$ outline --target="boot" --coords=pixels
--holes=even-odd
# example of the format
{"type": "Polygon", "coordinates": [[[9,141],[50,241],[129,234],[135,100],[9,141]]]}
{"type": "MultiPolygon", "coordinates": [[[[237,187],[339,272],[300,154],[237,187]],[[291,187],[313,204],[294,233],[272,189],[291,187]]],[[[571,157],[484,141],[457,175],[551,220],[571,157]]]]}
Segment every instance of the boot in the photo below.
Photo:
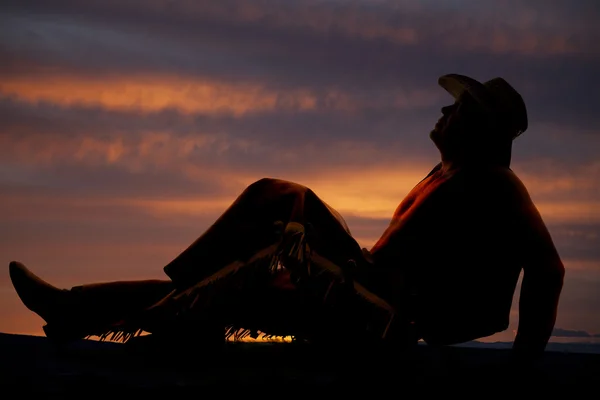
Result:
{"type": "Polygon", "coordinates": [[[40,316],[47,323],[43,328],[47,337],[60,341],[72,341],[83,337],[72,329],[67,329],[67,322],[72,316],[74,308],[75,300],[71,291],[64,289],[60,289],[46,282],[34,274],[19,262],[14,261],[9,264],[9,272],[11,280],[16,291],[23,303],[27,308],[40,316]]]}
{"type": "MultiPolygon", "coordinates": [[[[60,342],[68,342],[90,336],[102,337],[115,331],[115,323],[121,327],[124,321],[134,324],[124,331],[123,341],[130,337],[129,331],[147,330],[144,326],[137,326],[137,318],[142,312],[160,301],[173,291],[172,281],[156,280],[119,281],[96,283],[75,286],[69,290],[56,288],[35,275],[20,262],[11,262],[9,267],[11,280],[18,294],[25,306],[43,318],[47,323],[43,328],[46,336],[60,342]]],[[[157,324],[161,321],[150,321],[157,324]]]]}

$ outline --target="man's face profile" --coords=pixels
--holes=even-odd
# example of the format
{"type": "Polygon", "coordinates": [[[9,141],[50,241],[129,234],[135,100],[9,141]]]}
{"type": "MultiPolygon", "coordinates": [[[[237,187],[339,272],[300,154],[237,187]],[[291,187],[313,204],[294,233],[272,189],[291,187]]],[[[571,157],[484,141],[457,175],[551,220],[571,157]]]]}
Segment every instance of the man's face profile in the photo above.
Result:
{"type": "Polygon", "coordinates": [[[454,135],[456,135],[460,124],[463,103],[461,99],[457,99],[453,104],[441,108],[442,115],[434,127],[430,134],[430,137],[436,146],[442,151],[448,147],[454,135]]]}
{"type": "Polygon", "coordinates": [[[465,139],[468,135],[469,131],[475,128],[476,123],[488,118],[485,116],[481,107],[466,91],[452,104],[441,108],[442,115],[430,133],[430,137],[438,149],[445,154],[455,146],[461,144],[461,139],[465,139]]]}

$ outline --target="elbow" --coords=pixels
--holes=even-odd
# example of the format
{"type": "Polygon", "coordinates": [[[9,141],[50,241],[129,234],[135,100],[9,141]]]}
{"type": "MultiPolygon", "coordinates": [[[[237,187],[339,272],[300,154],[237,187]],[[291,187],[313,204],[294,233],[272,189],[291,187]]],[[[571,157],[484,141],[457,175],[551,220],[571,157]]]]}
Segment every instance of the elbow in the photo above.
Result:
{"type": "Polygon", "coordinates": [[[565,273],[565,268],[561,261],[555,263],[553,267],[547,273],[544,280],[545,280],[550,284],[560,290],[562,289],[564,283],[565,273]]]}
{"type": "Polygon", "coordinates": [[[565,268],[562,262],[559,261],[557,264],[556,271],[555,273],[557,281],[560,281],[561,287],[564,282],[565,274],[565,268]]]}
{"type": "Polygon", "coordinates": [[[559,262],[549,273],[546,278],[547,282],[548,282],[549,288],[557,293],[561,292],[564,284],[565,272],[565,268],[563,264],[559,262]]]}

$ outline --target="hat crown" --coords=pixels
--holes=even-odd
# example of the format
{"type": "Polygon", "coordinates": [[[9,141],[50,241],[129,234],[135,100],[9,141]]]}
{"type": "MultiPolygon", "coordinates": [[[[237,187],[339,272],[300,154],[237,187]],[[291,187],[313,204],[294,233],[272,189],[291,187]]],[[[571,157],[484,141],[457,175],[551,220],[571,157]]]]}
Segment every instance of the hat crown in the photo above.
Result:
{"type": "Polygon", "coordinates": [[[516,129],[515,137],[518,136],[526,130],[528,126],[527,110],[523,98],[506,80],[500,77],[496,77],[484,83],[483,84],[493,103],[492,106],[497,113],[508,119],[511,124],[516,129]]]}

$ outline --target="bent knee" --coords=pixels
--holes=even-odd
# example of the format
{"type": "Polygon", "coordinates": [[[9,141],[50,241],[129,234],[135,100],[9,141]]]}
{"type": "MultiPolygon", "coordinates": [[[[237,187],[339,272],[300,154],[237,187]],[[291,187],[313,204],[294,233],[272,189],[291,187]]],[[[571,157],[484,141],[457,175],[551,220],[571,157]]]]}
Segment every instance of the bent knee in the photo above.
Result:
{"type": "Polygon", "coordinates": [[[264,177],[250,184],[246,189],[246,191],[251,192],[263,192],[267,190],[270,191],[274,190],[278,192],[288,192],[295,189],[297,190],[299,189],[303,190],[307,189],[303,186],[293,182],[276,178],[264,177]]]}
{"type": "Polygon", "coordinates": [[[259,188],[267,186],[267,187],[275,184],[280,181],[279,179],[267,177],[264,177],[248,185],[248,188],[254,188],[258,187],[259,188]]]}

